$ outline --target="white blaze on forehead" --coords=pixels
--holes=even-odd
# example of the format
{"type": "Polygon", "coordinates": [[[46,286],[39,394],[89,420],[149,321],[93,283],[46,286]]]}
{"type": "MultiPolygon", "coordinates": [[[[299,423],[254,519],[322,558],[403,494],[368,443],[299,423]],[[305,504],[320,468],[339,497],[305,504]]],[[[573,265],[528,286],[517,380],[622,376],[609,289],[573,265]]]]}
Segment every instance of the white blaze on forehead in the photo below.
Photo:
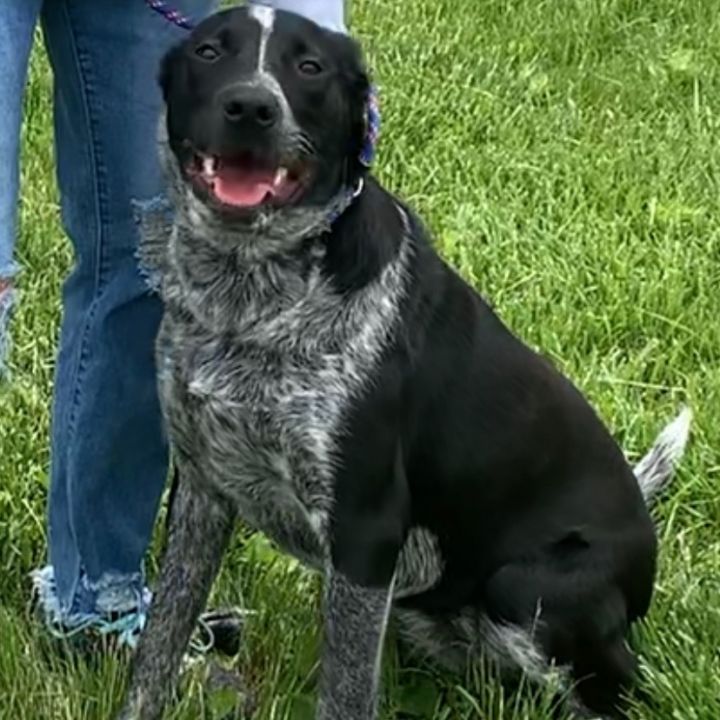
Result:
{"type": "Polygon", "coordinates": [[[297,132],[297,124],[281,84],[269,68],[266,59],[268,43],[275,29],[276,11],[264,5],[252,3],[247,6],[249,16],[259,23],[261,32],[258,47],[258,62],[255,77],[251,82],[265,86],[274,94],[279,101],[282,109],[283,121],[287,130],[297,132]]]}
{"type": "Polygon", "coordinates": [[[264,5],[251,4],[248,9],[250,16],[256,20],[261,26],[261,33],[258,52],[258,72],[262,72],[265,68],[265,59],[268,42],[274,28],[275,19],[276,15],[275,10],[264,5]]]}

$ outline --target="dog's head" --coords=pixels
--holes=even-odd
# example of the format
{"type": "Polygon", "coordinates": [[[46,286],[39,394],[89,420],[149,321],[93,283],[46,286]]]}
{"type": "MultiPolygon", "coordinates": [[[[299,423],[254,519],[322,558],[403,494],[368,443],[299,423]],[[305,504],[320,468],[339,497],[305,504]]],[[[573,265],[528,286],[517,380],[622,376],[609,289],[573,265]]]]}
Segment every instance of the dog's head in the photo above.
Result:
{"type": "Polygon", "coordinates": [[[360,157],[365,137],[369,82],[357,44],[346,36],[326,30],[300,16],[252,5],[218,13],[200,24],[189,37],[166,56],[161,69],[161,84],[165,100],[167,136],[178,178],[204,213],[227,222],[256,224],[260,217],[276,222],[302,208],[327,208],[343,190],[354,187],[364,170],[360,157]]]}

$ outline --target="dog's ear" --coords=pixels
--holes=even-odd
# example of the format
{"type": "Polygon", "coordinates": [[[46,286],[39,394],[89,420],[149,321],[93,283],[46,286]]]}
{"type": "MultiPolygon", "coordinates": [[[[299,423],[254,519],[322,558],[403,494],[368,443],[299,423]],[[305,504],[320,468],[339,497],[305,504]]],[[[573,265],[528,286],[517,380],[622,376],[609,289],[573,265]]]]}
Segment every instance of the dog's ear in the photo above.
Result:
{"type": "Polygon", "coordinates": [[[341,58],[340,71],[343,77],[343,86],[346,90],[351,124],[351,142],[347,153],[355,171],[352,175],[361,176],[370,164],[374,153],[374,144],[377,137],[378,117],[375,91],[371,83],[370,77],[360,44],[348,36],[338,34],[336,39],[338,43],[338,57],[341,58]]]}
{"type": "Polygon", "coordinates": [[[164,101],[167,103],[178,74],[182,72],[181,66],[182,64],[182,44],[177,44],[168,51],[162,58],[158,75],[158,82],[161,89],[164,101]]]}
{"type": "Polygon", "coordinates": [[[345,43],[344,52],[340,55],[343,59],[342,69],[346,82],[346,86],[349,90],[351,95],[351,104],[353,111],[360,111],[362,116],[362,123],[365,124],[366,105],[371,92],[371,81],[362,49],[359,43],[351,38],[343,36],[345,43]]]}

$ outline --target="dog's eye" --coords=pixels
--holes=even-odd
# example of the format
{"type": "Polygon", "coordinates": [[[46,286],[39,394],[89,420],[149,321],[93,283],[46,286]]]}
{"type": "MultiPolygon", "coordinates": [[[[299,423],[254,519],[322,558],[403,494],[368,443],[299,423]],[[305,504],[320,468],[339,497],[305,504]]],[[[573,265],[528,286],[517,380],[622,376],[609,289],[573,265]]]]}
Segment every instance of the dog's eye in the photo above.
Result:
{"type": "Polygon", "coordinates": [[[203,60],[211,62],[218,59],[220,56],[220,51],[212,43],[205,43],[195,48],[195,54],[203,60]]]}
{"type": "Polygon", "coordinates": [[[313,76],[320,74],[324,70],[320,63],[314,60],[304,60],[299,64],[298,68],[302,74],[313,76]]]}

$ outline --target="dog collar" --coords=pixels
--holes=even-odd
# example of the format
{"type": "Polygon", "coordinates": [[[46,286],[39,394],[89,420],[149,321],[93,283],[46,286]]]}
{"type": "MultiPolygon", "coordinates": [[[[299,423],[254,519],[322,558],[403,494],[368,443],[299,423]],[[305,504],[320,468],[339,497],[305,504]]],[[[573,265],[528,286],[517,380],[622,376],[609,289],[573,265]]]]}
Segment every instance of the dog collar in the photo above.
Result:
{"type": "Polygon", "coordinates": [[[364,178],[360,178],[355,186],[340,192],[336,200],[332,205],[328,214],[328,224],[332,226],[362,193],[364,189],[364,178]]]}

